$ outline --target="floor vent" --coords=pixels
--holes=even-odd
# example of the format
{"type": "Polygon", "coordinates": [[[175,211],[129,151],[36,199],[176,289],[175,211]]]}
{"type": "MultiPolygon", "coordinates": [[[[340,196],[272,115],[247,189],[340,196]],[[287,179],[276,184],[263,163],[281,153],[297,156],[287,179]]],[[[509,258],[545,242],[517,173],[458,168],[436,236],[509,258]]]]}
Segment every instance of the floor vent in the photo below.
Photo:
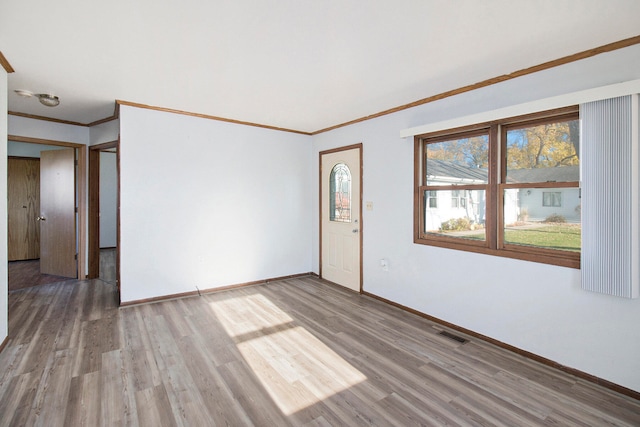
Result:
{"type": "Polygon", "coordinates": [[[440,331],[438,334],[448,338],[455,341],[459,342],[463,344],[468,342],[468,340],[459,336],[458,336],[446,331],[440,331]]]}

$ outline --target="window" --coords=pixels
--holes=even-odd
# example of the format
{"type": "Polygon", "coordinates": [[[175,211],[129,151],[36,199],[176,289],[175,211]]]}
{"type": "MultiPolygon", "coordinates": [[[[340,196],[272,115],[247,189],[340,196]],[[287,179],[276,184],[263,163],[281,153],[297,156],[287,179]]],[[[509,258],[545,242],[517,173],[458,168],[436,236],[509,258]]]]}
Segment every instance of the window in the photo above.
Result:
{"type": "Polygon", "coordinates": [[[561,197],[562,193],[560,192],[544,192],[542,193],[543,199],[543,203],[542,201],[543,206],[548,207],[561,207],[562,205],[562,199],[561,197]]]}
{"type": "Polygon", "coordinates": [[[418,243],[579,268],[580,263],[581,235],[579,176],[579,128],[577,107],[562,109],[423,135],[415,136],[416,178],[414,217],[414,241],[418,243]],[[437,199],[452,201],[438,205],[437,199]]]}
{"type": "Polygon", "coordinates": [[[437,192],[435,191],[429,191],[428,198],[428,202],[427,206],[430,208],[437,208],[437,192]]]}
{"type": "Polygon", "coordinates": [[[465,208],[466,206],[466,200],[464,196],[464,191],[458,190],[453,190],[452,192],[451,207],[454,208],[465,208]]]}
{"type": "Polygon", "coordinates": [[[334,166],[330,175],[330,186],[329,184],[330,194],[329,199],[330,211],[329,220],[337,222],[351,222],[351,174],[347,165],[343,163],[339,163],[334,166]]]}

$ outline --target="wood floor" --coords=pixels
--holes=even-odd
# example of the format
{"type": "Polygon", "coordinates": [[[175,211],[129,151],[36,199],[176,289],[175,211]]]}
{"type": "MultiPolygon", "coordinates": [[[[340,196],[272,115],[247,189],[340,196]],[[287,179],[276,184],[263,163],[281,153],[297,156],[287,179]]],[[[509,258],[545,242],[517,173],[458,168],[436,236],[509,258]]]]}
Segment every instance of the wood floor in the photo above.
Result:
{"type": "Polygon", "coordinates": [[[99,269],[99,278],[104,281],[111,284],[116,285],[116,260],[117,250],[114,248],[105,248],[100,250],[99,269]]]}
{"type": "Polygon", "coordinates": [[[40,274],[40,261],[37,259],[34,260],[16,261],[8,262],[8,285],[9,291],[45,284],[58,282],[68,280],[68,278],[52,275],[44,274],[40,274]]]}
{"type": "Polygon", "coordinates": [[[0,425],[93,426],[135,425],[146,426],[247,426],[457,425],[540,426],[640,426],[640,402],[544,366],[475,339],[463,344],[442,336],[431,322],[369,298],[345,291],[314,278],[299,278],[195,297],[119,309],[114,304],[114,286],[103,281],[69,281],[10,292],[10,340],[0,355],[0,425]]]}
{"type": "MultiPolygon", "coordinates": [[[[38,258],[33,260],[12,261],[8,263],[8,288],[10,292],[16,290],[46,284],[59,282],[69,280],[69,278],[54,275],[44,274],[40,274],[40,262],[38,258]]],[[[116,284],[116,269],[115,265],[116,259],[116,248],[106,248],[100,250],[99,277],[102,280],[112,284],[116,284]]]]}

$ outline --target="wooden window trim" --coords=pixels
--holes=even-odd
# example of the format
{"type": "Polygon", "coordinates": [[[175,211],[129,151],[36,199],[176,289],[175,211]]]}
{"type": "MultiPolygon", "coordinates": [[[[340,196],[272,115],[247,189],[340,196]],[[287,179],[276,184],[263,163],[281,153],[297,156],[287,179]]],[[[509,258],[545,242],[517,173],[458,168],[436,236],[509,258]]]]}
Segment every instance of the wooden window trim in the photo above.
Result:
{"type": "Polygon", "coordinates": [[[414,243],[516,259],[580,269],[580,253],[529,246],[504,243],[504,212],[503,208],[504,190],[511,188],[564,188],[579,187],[579,181],[562,182],[506,183],[506,130],[533,126],[545,123],[579,119],[578,106],[573,106],[508,118],[501,120],[414,136],[414,243]],[[486,219],[485,224],[486,240],[482,241],[432,234],[423,232],[425,226],[424,197],[425,192],[431,190],[450,190],[452,186],[446,185],[426,185],[424,169],[426,164],[426,144],[470,136],[479,135],[484,133],[489,133],[489,150],[488,181],[486,185],[464,185],[454,186],[458,190],[473,190],[484,189],[486,193],[486,219]]]}

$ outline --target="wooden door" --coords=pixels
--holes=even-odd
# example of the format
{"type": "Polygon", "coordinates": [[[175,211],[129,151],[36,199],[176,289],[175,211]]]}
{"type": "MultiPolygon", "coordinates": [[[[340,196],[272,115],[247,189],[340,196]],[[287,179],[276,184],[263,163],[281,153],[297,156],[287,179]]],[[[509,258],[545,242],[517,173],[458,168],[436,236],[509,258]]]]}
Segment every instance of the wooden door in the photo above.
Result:
{"type": "Polygon", "coordinates": [[[361,146],[354,146],[320,153],[321,183],[320,187],[321,195],[321,277],[325,279],[355,291],[361,292],[361,241],[361,146]]]}
{"type": "Polygon", "coordinates": [[[36,220],[40,211],[40,160],[36,158],[8,158],[8,201],[8,261],[35,259],[40,257],[40,230],[36,220]]]}
{"type": "Polygon", "coordinates": [[[63,149],[41,152],[40,185],[41,196],[40,201],[40,265],[41,273],[75,278],[77,274],[76,255],[75,172],[75,151],[72,147],[63,149]]]}

